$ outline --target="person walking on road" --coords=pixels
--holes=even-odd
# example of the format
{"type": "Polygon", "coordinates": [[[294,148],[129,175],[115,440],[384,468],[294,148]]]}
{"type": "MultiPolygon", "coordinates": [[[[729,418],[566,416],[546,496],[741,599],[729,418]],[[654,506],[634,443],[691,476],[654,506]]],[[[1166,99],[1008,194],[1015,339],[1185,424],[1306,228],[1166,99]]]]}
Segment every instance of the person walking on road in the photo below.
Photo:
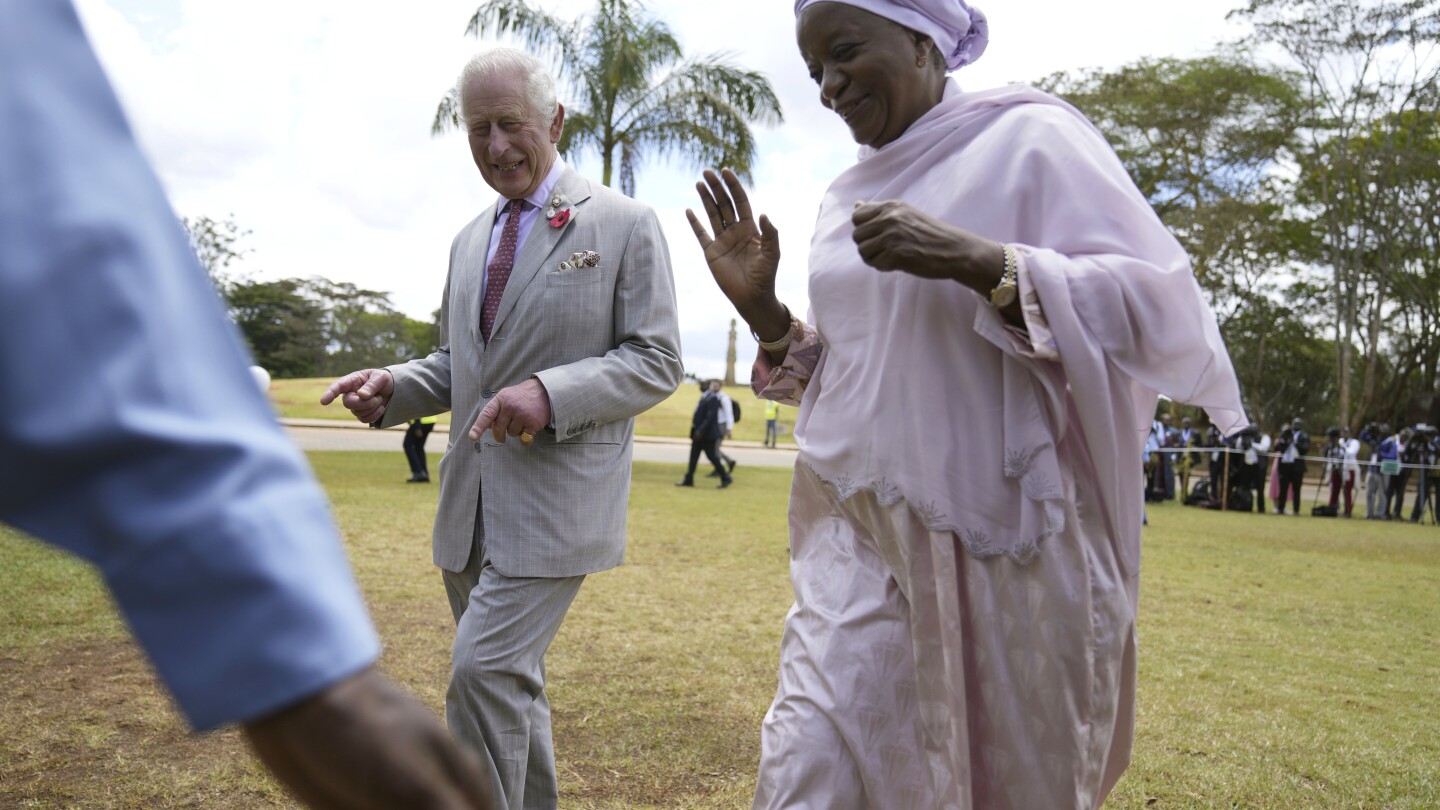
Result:
{"type": "Polygon", "coordinates": [[[687,471],[684,477],[676,486],[693,487],[695,473],[699,457],[703,451],[714,467],[715,473],[721,480],[718,488],[727,488],[733,481],[718,454],[718,443],[723,434],[723,424],[719,414],[722,404],[719,394],[720,383],[712,381],[708,389],[702,396],[692,417],[691,446],[687,471]]]}
{"type": "Polygon", "coordinates": [[[424,449],[428,435],[432,432],[437,421],[437,416],[431,415],[411,420],[408,424],[403,444],[403,448],[411,470],[411,476],[406,483],[429,483],[427,460],[424,449]]]}
{"type": "MultiPolygon", "coordinates": [[[[712,390],[715,390],[721,403],[718,414],[722,424],[722,435],[716,442],[716,454],[725,466],[727,471],[733,474],[737,461],[723,452],[723,442],[732,437],[734,425],[736,421],[735,416],[736,409],[732,400],[724,390],[720,381],[716,380],[711,382],[712,390]]],[[[707,477],[719,477],[717,473],[712,471],[707,477]]]]}

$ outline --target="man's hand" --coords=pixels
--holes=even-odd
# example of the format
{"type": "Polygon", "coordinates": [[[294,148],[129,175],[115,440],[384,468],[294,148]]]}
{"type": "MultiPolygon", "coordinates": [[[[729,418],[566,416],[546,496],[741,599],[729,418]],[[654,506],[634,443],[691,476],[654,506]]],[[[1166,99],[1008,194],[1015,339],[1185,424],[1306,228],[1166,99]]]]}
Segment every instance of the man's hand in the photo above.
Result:
{"type": "Polygon", "coordinates": [[[370,668],[292,706],[245,725],[245,733],[261,762],[302,801],[311,807],[362,810],[391,810],[395,808],[430,808],[434,810],[492,810],[500,807],[477,757],[459,746],[420,703],[398,691],[370,668]]]}
{"type": "Polygon", "coordinates": [[[495,440],[503,444],[508,436],[518,436],[527,447],[535,435],[551,423],[553,417],[548,393],[538,378],[532,377],[517,385],[501,389],[481,411],[468,433],[470,441],[478,441],[485,430],[490,430],[495,440]]]}
{"type": "Polygon", "coordinates": [[[386,369],[365,369],[351,373],[334,381],[320,398],[320,405],[328,405],[340,396],[343,405],[360,421],[367,424],[373,423],[381,418],[394,391],[394,378],[386,369]]]}

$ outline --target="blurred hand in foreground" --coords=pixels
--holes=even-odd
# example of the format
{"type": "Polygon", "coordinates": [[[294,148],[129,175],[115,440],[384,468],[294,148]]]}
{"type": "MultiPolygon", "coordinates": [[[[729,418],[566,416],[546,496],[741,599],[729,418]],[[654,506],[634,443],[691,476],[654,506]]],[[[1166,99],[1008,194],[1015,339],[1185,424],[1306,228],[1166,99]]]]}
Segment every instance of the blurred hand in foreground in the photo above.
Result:
{"type": "Polygon", "coordinates": [[[320,810],[500,810],[477,756],[461,748],[425,708],[368,668],[292,706],[244,725],[245,734],[261,762],[304,803],[320,810]]]}

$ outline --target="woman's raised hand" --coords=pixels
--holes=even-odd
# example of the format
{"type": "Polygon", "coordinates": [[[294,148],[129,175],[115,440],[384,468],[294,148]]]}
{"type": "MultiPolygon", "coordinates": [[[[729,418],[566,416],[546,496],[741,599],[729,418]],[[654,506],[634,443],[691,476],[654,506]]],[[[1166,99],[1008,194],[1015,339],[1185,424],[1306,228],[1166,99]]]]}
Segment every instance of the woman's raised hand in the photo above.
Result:
{"type": "Polygon", "coordinates": [[[753,216],[747,195],[733,171],[725,169],[718,173],[707,169],[696,187],[710,224],[709,232],[692,210],[687,209],[686,214],[716,282],[738,311],[762,339],[777,339],[789,328],[789,321],[774,291],[780,253],[778,232],[763,213],[757,221],[753,216]]]}

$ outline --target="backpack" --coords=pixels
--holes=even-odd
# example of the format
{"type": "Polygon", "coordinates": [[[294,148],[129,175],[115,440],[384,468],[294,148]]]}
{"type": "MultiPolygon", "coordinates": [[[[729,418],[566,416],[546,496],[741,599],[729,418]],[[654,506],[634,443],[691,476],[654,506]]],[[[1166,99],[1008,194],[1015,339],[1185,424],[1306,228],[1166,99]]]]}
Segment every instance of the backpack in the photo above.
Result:
{"type": "Polygon", "coordinates": [[[1184,505],[1203,505],[1207,503],[1211,500],[1211,494],[1208,479],[1199,479],[1192,487],[1191,493],[1183,499],[1184,505]]]}
{"type": "Polygon", "coordinates": [[[1212,510],[1221,510],[1222,506],[1230,511],[1251,512],[1253,505],[1253,500],[1249,490],[1236,487],[1231,489],[1227,498],[1223,501],[1216,497],[1212,497],[1208,500],[1199,502],[1195,504],[1212,510]]]}
{"type": "Polygon", "coordinates": [[[1250,513],[1253,507],[1253,499],[1250,490],[1241,488],[1232,488],[1226,504],[1229,510],[1250,513]]]}
{"type": "Polygon", "coordinates": [[[737,400],[734,397],[730,398],[732,417],[732,422],[737,423],[741,420],[741,409],[737,400]]]}

